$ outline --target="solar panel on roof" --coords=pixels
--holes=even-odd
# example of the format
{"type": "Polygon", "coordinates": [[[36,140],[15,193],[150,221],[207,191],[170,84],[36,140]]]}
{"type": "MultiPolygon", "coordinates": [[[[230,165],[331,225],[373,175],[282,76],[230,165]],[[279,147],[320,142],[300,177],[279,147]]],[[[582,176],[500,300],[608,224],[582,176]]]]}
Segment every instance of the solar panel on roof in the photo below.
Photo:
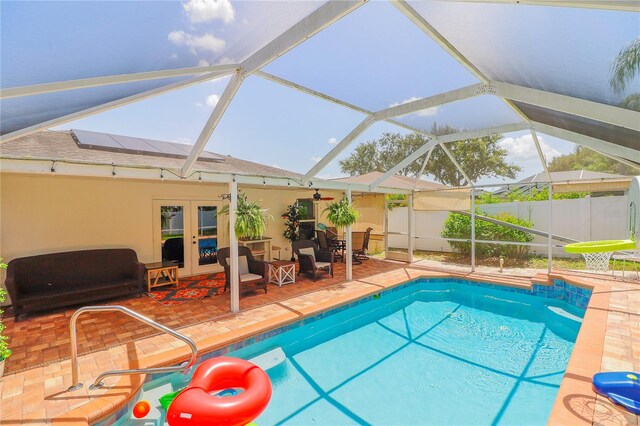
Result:
{"type": "MultiPolygon", "coordinates": [[[[110,151],[115,152],[176,158],[187,158],[191,149],[190,145],[146,139],[121,135],[117,135],[88,131],[84,130],[72,129],[71,132],[79,148],[110,151]]],[[[203,151],[197,160],[204,161],[223,161],[223,157],[217,155],[209,152],[203,151]]]]}

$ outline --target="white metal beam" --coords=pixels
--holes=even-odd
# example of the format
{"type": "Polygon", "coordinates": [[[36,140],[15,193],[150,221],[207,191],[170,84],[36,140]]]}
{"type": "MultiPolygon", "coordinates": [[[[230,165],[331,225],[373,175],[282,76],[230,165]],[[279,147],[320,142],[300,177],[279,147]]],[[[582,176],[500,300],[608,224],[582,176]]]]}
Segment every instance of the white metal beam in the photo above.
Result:
{"type": "Polygon", "coordinates": [[[370,185],[369,188],[372,191],[382,184],[386,180],[433,148],[439,143],[442,144],[450,142],[487,136],[494,134],[508,133],[528,129],[528,123],[514,123],[508,125],[500,126],[474,131],[456,133],[432,139],[423,145],[385,173],[370,185]]]}
{"type": "MultiPolygon", "coordinates": [[[[350,225],[342,231],[346,233],[345,238],[345,245],[346,253],[344,254],[345,258],[346,268],[346,282],[352,281],[353,277],[353,252],[352,225],[350,225]]],[[[349,186],[346,191],[345,196],[350,206],[352,205],[352,192],[349,186]]],[[[333,265],[330,266],[333,267],[333,265]]]]}
{"type": "Polygon", "coordinates": [[[433,148],[428,151],[424,161],[418,174],[416,177],[416,183],[413,188],[416,188],[424,173],[428,162],[433,152],[433,148]]]}
{"type": "Polygon", "coordinates": [[[407,235],[408,239],[407,243],[408,251],[408,262],[413,264],[414,260],[415,231],[415,224],[414,201],[414,197],[412,192],[408,197],[408,205],[407,209],[408,215],[408,224],[407,235]]]}
{"type": "Polygon", "coordinates": [[[534,143],[540,159],[544,170],[548,180],[550,182],[552,181],[550,171],[549,173],[547,162],[543,152],[536,133],[534,129],[530,129],[530,130],[532,137],[534,143]]]}
{"type": "Polygon", "coordinates": [[[343,151],[361,134],[374,123],[378,120],[373,116],[368,116],[343,139],[327,154],[306,173],[302,180],[303,184],[307,182],[323,169],[343,151]]]}
{"type": "Polygon", "coordinates": [[[464,99],[473,97],[488,93],[487,90],[489,86],[485,84],[480,83],[453,90],[432,96],[401,104],[378,111],[376,114],[381,120],[404,115],[449,103],[464,99]]]}
{"type": "Polygon", "coordinates": [[[192,75],[218,73],[222,76],[232,73],[238,68],[238,64],[231,64],[229,65],[222,65],[164,70],[136,73],[106,76],[32,85],[19,87],[8,88],[0,90],[0,99],[6,99],[25,96],[37,95],[69,90],[81,89],[101,86],[159,79],[192,75]]]}
{"type": "Polygon", "coordinates": [[[371,111],[353,104],[304,86],[298,84],[274,75],[260,70],[254,73],[254,75],[278,84],[294,89],[298,91],[336,104],[367,115],[373,114],[373,112],[371,111]]]}
{"type": "MultiPolygon", "coordinates": [[[[101,164],[86,162],[45,159],[41,158],[12,158],[2,157],[0,161],[0,169],[6,173],[33,174],[51,174],[56,175],[126,179],[185,182],[197,184],[206,183],[221,183],[226,184],[235,179],[238,184],[255,186],[300,189],[308,189],[308,185],[304,185],[294,178],[278,177],[267,177],[255,175],[237,174],[214,172],[203,170],[192,173],[189,177],[183,179],[178,170],[115,164],[101,164]]],[[[322,190],[332,190],[345,191],[349,188],[356,192],[369,192],[369,185],[349,183],[336,180],[329,180],[315,179],[309,183],[315,188],[322,190]]],[[[384,194],[409,194],[410,190],[385,187],[380,187],[374,192],[384,194]]]]}
{"type": "Polygon", "coordinates": [[[575,0],[571,1],[543,0],[437,0],[435,1],[448,2],[473,3],[494,3],[499,4],[522,5],[548,6],[574,8],[582,8],[597,9],[612,10],[632,12],[640,12],[640,3],[636,0],[575,0]]]}
{"type": "Polygon", "coordinates": [[[257,71],[271,62],[362,5],[369,0],[333,0],[324,4],[246,59],[240,64],[240,68],[221,96],[221,98],[204,127],[182,169],[182,176],[187,176],[216,127],[245,77],[257,71]]]}
{"type": "Polygon", "coordinates": [[[183,177],[188,175],[215,129],[232,100],[237,92],[245,77],[242,72],[237,71],[229,82],[222,94],[218,102],[215,106],[209,118],[203,128],[191,151],[183,166],[181,173],[183,177]]]}
{"type": "Polygon", "coordinates": [[[242,62],[241,66],[248,75],[260,69],[314,35],[367,2],[369,0],[333,0],[326,3],[294,25],[244,61],[242,62]]]}
{"type": "Polygon", "coordinates": [[[400,170],[410,164],[428,151],[434,148],[439,142],[437,139],[431,139],[426,143],[419,148],[408,156],[377,179],[370,185],[369,189],[373,191],[385,181],[395,174],[400,170]]]}
{"type": "Polygon", "coordinates": [[[536,131],[566,140],[586,147],[599,152],[603,154],[629,160],[636,163],[640,163],[640,150],[627,147],[577,133],[568,130],[537,122],[531,122],[536,131]]]}
{"type": "Polygon", "coordinates": [[[238,239],[235,232],[235,228],[238,204],[238,187],[237,182],[234,180],[229,183],[230,201],[228,218],[229,222],[230,259],[230,299],[231,311],[235,313],[240,311],[240,292],[239,288],[240,284],[238,239]]]}
{"type": "Polygon", "coordinates": [[[465,172],[459,163],[452,154],[450,150],[447,148],[445,144],[440,144],[440,146],[455,166],[465,179],[467,185],[473,185],[473,182],[465,172]]]}
{"type": "Polygon", "coordinates": [[[471,227],[471,236],[470,234],[471,242],[471,272],[475,272],[476,262],[476,238],[475,223],[476,225],[475,216],[475,190],[473,187],[470,193],[471,227]]]}
{"type": "Polygon", "coordinates": [[[640,131],[640,112],[600,103],[549,92],[506,83],[492,81],[490,84],[495,89],[495,94],[501,97],[567,113],[591,119],[638,131],[640,131]]]}
{"type": "Polygon", "coordinates": [[[202,82],[220,77],[229,73],[215,72],[195,77],[185,81],[175,83],[157,88],[144,92],[93,107],[63,116],[25,128],[0,136],[0,144],[41,130],[53,127],[99,113],[153,97],[179,89],[191,86],[202,82]]]}

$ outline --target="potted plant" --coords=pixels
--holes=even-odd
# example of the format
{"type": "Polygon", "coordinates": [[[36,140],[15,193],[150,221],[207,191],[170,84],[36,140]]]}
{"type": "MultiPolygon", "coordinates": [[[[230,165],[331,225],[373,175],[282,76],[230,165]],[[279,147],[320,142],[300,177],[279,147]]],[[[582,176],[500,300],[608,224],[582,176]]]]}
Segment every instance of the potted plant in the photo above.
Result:
{"type": "Polygon", "coordinates": [[[352,206],[344,196],[341,200],[330,204],[322,211],[327,213],[327,219],[338,228],[342,228],[344,233],[345,228],[354,224],[359,217],[359,211],[352,206]]]}
{"type": "MultiPolygon", "coordinates": [[[[0,318],[0,378],[3,376],[4,371],[5,361],[12,353],[8,346],[7,337],[2,335],[2,331],[3,331],[5,327],[0,318]]],[[[6,291],[0,287],[0,302],[4,302],[5,300],[6,291]]],[[[0,258],[0,269],[6,269],[8,264],[1,262],[2,259],[0,258]]],[[[0,317],[1,317],[4,311],[0,308],[0,317]]]]}
{"type": "MultiPolygon", "coordinates": [[[[282,214],[282,218],[285,219],[285,228],[283,235],[291,244],[299,239],[300,235],[299,223],[302,218],[306,217],[307,213],[307,209],[303,206],[299,205],[297,201],[287,207],[286,211],[282,214]]],[[[292,249],[291,261],[295,261],[292,249]]]]}
{"type": "MultiPolygon", "coordinates": [[[[243,239],[260,239],[264,234],[265,229],[268,222],[274,219],[266,210],[262,208],[258,202],[250,202],[245,194],[241,193],[238,196],[238,203],[236,212],[235,233],[238,238],[243,239]]],[[[219,215],[229,215],[229,204],[220,209],[219,215]]]]}

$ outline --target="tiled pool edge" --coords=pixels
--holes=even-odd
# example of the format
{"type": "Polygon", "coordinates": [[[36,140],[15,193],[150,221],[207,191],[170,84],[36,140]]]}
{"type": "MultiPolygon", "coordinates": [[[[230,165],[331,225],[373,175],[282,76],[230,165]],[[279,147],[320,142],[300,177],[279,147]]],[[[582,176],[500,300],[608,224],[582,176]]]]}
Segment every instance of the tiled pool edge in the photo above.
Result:
{"type": "MultiPolygon", "coordinates": [[[[328,305],[321,304],[303,312],[299,312],[298,316],[285,318],[281,321],[276,321],[272,318],[258,328],[255,324],[244,331],[239,329],[222,339],[218,338],[215,343],[202,345],[207,347],[202,349],[203,355],[199,357],[198,361],[214,357],[284,332],[296,327],[321,319],[370,300],[380,293],[394,292],[415,284],[419,280],[437,281],[444,279],[464,280],[467,285],[480,286],[556,299],[564,299],[579,307],[581,303],[586,304],[585,294],[591,291],[592,285],[574,281],[563,276],[555,276],[552,284],[546,282],[542,283],[518,284],[503,281],[498,277],[488,277],[480,279],[462,274],[450,273],[431,273],[427,271],[413,270],[419,274],[400,282],[381,285],[363,281],[353,281],[371,285],[371,289],[341,296],[328,305]],[[498,284],[487,282],[486,278],[502,282],[498,284]]],[[[106,404],[110,407],[100,406],[107,393],[53,421],[78,419],[77,413],[85,416],[89,424],[109,424],[130,409],[135,396],[139,392],[143,380],[147,381],[153,378],[144,376],[138,386],[129,387],[130,393],[120,401],[106,404]]],[[[169,365],[187,359],[186,351],[180,348],[168,351],[164,354],[143,358],[141,364],[151,366],[169,365]]],[[[114,387],[119,389],[120,396],[127,387],[120,381],[114,387]]],[[[602,347],[604,335],[603,331],[601,342],[602,347]]],[[[338,284],[347,285],[351,283],[338,284]]]]}
{"type": "Polygon", "coordinates": [[[561,278],[578,285],[591,287],[592,293],[576,342],[557,395],[547,425],[592,425],[594,421],[595,408],[597,395],[593,392],[591,382],[593,375],[601,370],[601,366],[605,340],[610,294],[607,288],[594,283],[586,283],[578,278],[567,276],[563,274],[561,278]]]}

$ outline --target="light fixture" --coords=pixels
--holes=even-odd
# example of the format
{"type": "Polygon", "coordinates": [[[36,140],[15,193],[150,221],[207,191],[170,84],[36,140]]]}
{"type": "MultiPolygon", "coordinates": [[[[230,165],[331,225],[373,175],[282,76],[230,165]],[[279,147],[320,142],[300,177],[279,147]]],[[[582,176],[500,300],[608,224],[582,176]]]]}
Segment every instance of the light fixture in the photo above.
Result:
{"type": "Polygon", "coordinates": [[[322,197],[318,189],[315,189],[315,194],[313,194],[313,198],[316,202],[317,201],[321,200],[322,197]]]}
{"type": "Polygon", "coordinates": [[[231,201],[231,195],[230,193],[228,194],[221,194],[219,197],[220,199],[225,200],[231,201]]]}

